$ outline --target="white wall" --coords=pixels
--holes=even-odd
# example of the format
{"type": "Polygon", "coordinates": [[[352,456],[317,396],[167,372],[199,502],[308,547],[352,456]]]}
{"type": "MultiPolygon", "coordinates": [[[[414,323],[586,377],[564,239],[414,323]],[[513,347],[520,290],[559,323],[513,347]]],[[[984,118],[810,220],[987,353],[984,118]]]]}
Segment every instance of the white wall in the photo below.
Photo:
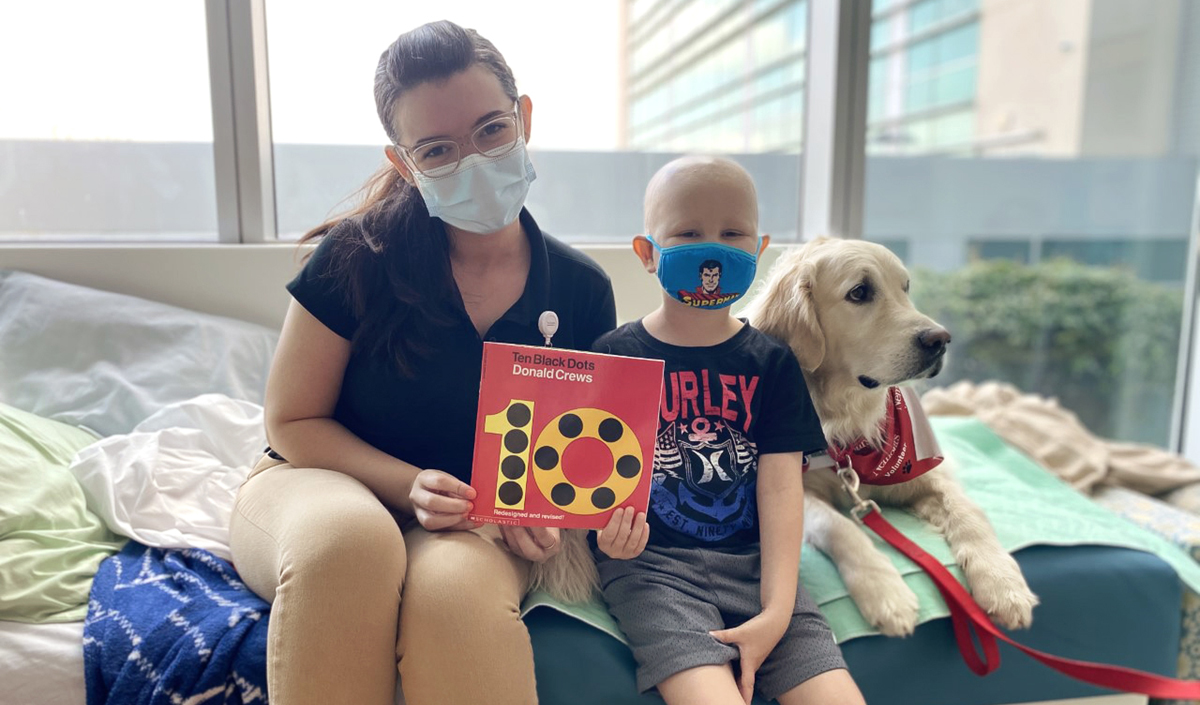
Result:
{"type": "MultiPolygon", "coordinates": [[[[233,317],[275,328],[280,326],[290,297],[283,287],[299,267],[302,254],[295,245],[271,244],[267,245],[222,245],[38,246],[0,245],[0,269],[16,269],[95,288],[145,298],[208,313],[233,317]]],[[[599,246],[580,248],[595,259],[611,275],[617,298],[619,320],[624,322],[641,316],[653,309],[661,299],[657,280],[644,271],[629,246],[599,246]]],[[[779,248],[771,247],[759,271],[760,275],[773,263],[779,248]]]]}

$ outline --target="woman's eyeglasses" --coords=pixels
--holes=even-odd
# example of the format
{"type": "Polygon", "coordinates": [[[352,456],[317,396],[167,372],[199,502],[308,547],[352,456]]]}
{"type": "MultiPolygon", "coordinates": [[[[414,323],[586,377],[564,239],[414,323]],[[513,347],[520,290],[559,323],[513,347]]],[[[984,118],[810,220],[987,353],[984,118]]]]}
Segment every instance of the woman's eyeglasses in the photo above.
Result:
{"type": "Polygon", "coordinates": [[[517,106],[511,113],[493,118],[474,130],[469,137],[469,146],[458,140],[439,140],[420,144],[410,148],[396,145],[411,166],[427,177],[435,178],[450,175],[456,171],[465,153],[477,153],[490,158],[502,156],[514,148],[522,132],[517,117],[517,106]],[[472,152],[464,152],[464,147],[473,148],[472,152]]]}

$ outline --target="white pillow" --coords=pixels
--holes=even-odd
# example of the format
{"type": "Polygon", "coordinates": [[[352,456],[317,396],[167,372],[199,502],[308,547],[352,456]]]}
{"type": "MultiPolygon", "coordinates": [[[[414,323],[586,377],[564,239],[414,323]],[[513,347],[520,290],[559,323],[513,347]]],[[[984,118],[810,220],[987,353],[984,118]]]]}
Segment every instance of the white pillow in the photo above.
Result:
{"type": "Polygon", "coordinates": [[[68,468],[83,488],[89,509],[102,518],[111,530],[146,545],[161,548],[202,548],[230,560],[228,528],[236,493],[254,463],[260,458],[265,446],[262,406],[212,393],[166,407],[137,426],[133,432],[104,438],[80,450],[68,468]]]}
{"type": "Polygon", "coordinates": [[[221,393],[233,398],[261,404],[270,363],[278,335],[276,331],[238,320],[199,313],[143,299],[73,285],[22,272],[0,271],[0,401],[40,416],[91,429],[101,436],[124,433],[163,407],[207,393],[221,393]]]}

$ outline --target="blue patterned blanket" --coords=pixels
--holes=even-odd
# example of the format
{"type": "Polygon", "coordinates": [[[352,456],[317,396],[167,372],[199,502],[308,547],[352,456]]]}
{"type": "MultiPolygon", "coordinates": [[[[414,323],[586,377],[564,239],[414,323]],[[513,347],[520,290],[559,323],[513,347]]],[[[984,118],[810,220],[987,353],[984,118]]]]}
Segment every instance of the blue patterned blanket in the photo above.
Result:
{"type": "Polygon", "coordinates": [[[168,705],[186,702],[190,705],[234,705],[266,702],[266,656],[268,604],[247,589],[229,563],[202,549],[160,550],[130,541],[123,550],[102,562],[92,586],[83,636],[87,705],[168,705]]]}

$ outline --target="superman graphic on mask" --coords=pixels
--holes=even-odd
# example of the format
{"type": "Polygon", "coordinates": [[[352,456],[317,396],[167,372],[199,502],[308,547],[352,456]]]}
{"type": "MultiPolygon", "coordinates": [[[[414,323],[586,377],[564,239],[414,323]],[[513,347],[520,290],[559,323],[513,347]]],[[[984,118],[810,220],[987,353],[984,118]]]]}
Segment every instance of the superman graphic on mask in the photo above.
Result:
{"type": "Polygon", "coordinates": [[[686,303],[697,302],[714,302],[723,299],[720,284],[722,269],[722,264],[718,260],[710,259],[702,262],[699,268],[700,285],[693,291],[680,290],[678,294],[680,299],[686,303]]]}

